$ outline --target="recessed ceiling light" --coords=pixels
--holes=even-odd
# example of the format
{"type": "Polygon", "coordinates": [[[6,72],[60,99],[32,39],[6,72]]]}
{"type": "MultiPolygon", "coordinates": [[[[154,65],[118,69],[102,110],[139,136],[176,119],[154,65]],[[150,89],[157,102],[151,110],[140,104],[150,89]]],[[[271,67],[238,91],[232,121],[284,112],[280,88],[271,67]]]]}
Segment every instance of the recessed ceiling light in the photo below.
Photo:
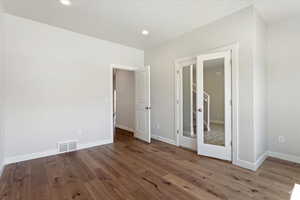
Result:
{"type": "Polygon", "coordinates": [[[72,4],[71,0],[60,0],[60,3],[66,6],[70,6],[72,4]]]}
{"type": "Polygon", "coordinates": [[[149,35],[149,31],[148,30],[144,30],[143,29],[142,34],[146,36],[149,35]]]}

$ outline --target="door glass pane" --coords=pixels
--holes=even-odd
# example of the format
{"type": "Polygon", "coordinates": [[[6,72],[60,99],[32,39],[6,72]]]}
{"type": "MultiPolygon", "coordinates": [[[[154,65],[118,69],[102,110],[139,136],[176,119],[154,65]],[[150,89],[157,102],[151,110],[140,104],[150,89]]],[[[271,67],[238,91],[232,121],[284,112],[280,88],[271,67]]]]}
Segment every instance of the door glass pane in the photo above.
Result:
{"type": "Polygon", "coordinates": [[[209,144],[221,146],[225,146],[225,107],[224,103],[225,101],[225,92],[224,71],[225,61],[223,57],[218,59],[204,61],[203,78],[204,100],[203,104],[204,108],[204,143],[209,144]]]}
{"type": "Polygon", "coordinates": [[[182,95],[183,101],[182,99],[183,105],[183,125],[182,123],[183,131],[183,136],[193,138],[197,137],[196,136],[196,85],[196,80],[197,82],[196,75],[196,65],[191,65],[193,66],[189,66],[183,67],[182,72],[182,95]]]}

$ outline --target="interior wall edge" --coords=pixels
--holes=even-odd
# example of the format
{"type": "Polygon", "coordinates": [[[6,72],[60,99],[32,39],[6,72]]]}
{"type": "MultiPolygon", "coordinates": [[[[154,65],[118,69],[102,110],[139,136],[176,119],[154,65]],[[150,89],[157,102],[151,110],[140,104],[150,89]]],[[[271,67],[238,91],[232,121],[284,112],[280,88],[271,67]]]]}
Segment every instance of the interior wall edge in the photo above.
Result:
{"type": "Polygon", "coordinates": [[[248,169],[252,171],[257,171],[259,168],[263,163],[269,156],[269,152],[267,151],[261,155],[256,161],[257,162],[251,162],[239,159],[233,162],[233,164],[243,168],[248,169]]]}
{"type": "Polygon", "coordinates": [[[1,164],[0,167],[0,178],[1,178],[4,168],[4,164],[1,164]]]}

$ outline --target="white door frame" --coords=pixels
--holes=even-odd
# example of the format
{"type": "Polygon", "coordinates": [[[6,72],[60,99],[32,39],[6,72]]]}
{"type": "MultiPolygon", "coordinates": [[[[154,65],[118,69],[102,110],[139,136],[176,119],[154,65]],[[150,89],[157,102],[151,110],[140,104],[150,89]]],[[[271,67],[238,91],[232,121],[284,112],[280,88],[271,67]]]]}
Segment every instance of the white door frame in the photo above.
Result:
{"type": "MultiPolygon", "coordinates": [[[[121,65],[111,64],[110,69],[110,100],[109,98],[110,106],[110,119],[111,135],[111,141],[114,142],[114,130],[113,115],[113,71],[114,69],[118,69],[130,71],[135,71],[141,68],[137,67],[136,67],[121,65]]],[[[151,136],[151,131],[150,134],[151,136]]]]}
{"type": "Polygon", "coordinates": [[[213,53],[225,51],[231,51],[232,63],[232,119],[232,163],[238,166],[239,148],[238,150],[239,129],[239,125],[238,121],[239,115],[238,116],[239,106],[239,44],[237,43],[232,44],[213,49],[201,52],[197,55],[180,59],[175,60],[174,74],[175,76],[175,96],[174,100],[175,110],[175,125],[176,145],[179,146],[179,125],[180,127],[179,120],[180,115],[178,108],[178,90],[177,69],[178,63],[194,59],[196,60],[198,55],[203,54],[213,53]]]}

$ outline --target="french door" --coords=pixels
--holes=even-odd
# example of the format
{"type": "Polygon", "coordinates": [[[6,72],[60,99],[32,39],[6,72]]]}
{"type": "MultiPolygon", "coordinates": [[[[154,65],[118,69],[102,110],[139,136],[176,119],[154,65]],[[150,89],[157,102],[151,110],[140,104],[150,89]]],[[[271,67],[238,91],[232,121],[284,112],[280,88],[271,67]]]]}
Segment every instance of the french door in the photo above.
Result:
{"type": "Polygon", "coordinates": [[[224,52],[200,55],[197,58],[197,137],[197,148],[198,154],[230,161],[232,158],[232,148],[231,144],[232,130],[231,118],[232,120],[231,99],[231,52],[229,51],[224,52]]]}
{"type": "Polygon", "coordinates": [[[192,59],[187,61],[183,62],[178,65],[178,69],[177,73],[178,77],[178,95],[177,99],[178,99],[177,103],[179,116],[178,121],[178,144],[179,146],[193,150],[197,151],[197,127],[196,122],[197,124],[196,118],[197,112],[196,114],[197,103],[196,98],[197,98],[196,94],[197,68],[196,63],[196,59],[192,59]]]}
{"type": "Polygon", "coordinates": [[[231,121],[231,51],[223,52],[199,55],[197,57],[179,60],[176,63],[176,117],[177,145],[197,151],[199,155],[203,155],[230,161],[232,156],[231,137],[232,132],[231,121]]]}

